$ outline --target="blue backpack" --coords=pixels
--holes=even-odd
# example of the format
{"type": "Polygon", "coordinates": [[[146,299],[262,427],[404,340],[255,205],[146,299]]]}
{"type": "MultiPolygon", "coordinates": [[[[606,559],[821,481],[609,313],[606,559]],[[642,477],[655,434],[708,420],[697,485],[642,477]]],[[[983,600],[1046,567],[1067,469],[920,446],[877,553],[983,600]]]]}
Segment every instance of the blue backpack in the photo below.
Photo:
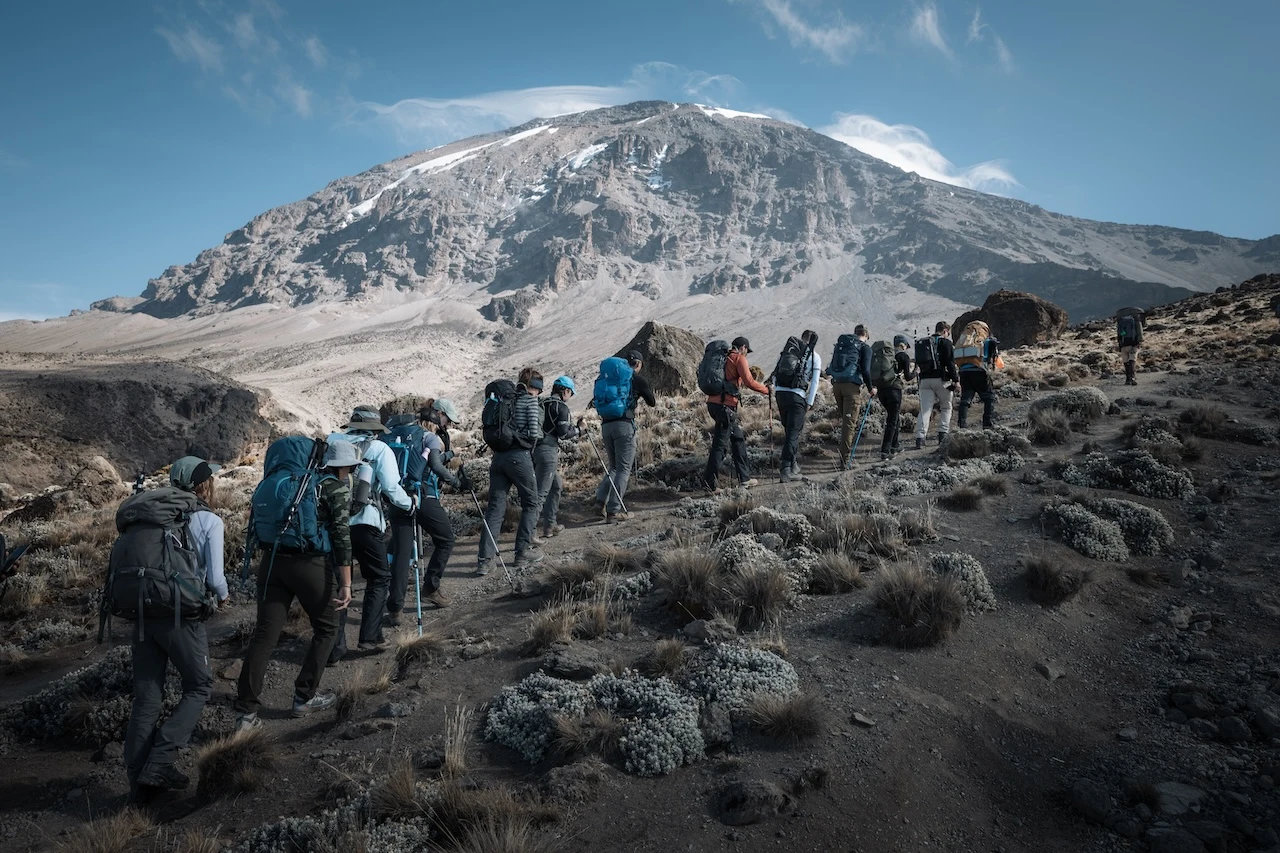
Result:
{"type": "Polygon", "coordinates": [[[593,393],[593,402],[602,419],[607,420],[624,418],[632,405],[632,379],[635,372],[627,361],[618,357],[610,357],[600,364],[599,374],[594,384],[593,393]]]}
{"type": "Polygon", "coordinates": [[[287,549],[297,552],[326,554],[332,550],[328,531],[319,525],[318,516],[320,473],[326,446],[326,442],[301,436],[286,436],[275,441],[268,448],[264,462],[264,478],[252,495],[252,522],[255,535],[262,545],[287,549]]]}
{"type": "Polygon", "coordinates": [[[427,463],[423,455],[423,440],[426,432],[418,423],[415,415],[399,415],[388,418],[386,425],[390,431],[379,438],[391,448],[395,458],[401,485],[411,494],[417,493],[424,482],[427,463]]]}

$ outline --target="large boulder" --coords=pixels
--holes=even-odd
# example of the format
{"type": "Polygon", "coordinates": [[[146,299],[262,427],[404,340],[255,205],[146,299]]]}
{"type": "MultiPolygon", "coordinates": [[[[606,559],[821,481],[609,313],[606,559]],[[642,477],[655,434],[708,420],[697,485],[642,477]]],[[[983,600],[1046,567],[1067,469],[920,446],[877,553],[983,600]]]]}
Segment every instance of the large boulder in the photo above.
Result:
{"type": "Polygon", "coordinates": [[[987,323],[993,334],[1005,348],[1028,345],[1058,339],[1068,326],[1068,314],[1064,309],[1035,295],[1009,290],[999,290],[989,295],[980,309],[967,312],[955,321],[952,336],[958,338],[965,325],[975,320],[981,320],[987,323]]]}
{"type": "Polygon", "coordinates": [[[625,358],[632,350],[640,352],[644,360],[642,373],[649,381],[655,394],[661,396],[682,396],[697,392],[696,372],[706,345],[702,338],[688,330],[651,321],[646,323],[630,342],[619,350],[615,355],[625,358]]]}

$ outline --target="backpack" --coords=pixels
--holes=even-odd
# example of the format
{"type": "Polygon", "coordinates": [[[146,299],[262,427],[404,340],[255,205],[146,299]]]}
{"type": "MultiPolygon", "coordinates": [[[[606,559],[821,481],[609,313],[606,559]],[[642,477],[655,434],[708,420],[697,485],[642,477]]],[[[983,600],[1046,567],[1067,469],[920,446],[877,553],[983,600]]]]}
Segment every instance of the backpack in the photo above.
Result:
{"type": "Polygon", "coordinates": [[[700,391],[709,396],[723,395],[738,396],[740,391],[738,384],[729,382],[726,375],[727,363],[731,348],[727,342],[722,340],[714,340],[707,344],[697,370],[697,380],[700,391]]]}
{"type": "Polygon", "coordinates": [[[938,335],[932,335],[916,341],[914,349],[915,362],[920,375],[933,374],[941,374],[941,367],[938,352],[938,335]]]}
{"type": "Polygon", "coordinates": [[[327,554],[332,550],[328,530],[321,526],[318,519],[320,471],[326,447],[326,441],[300,436],[285,436],[270,444],[264,459],[264,477],[253,493],[251,515],[253,529],[259,544],[273,548],[285,548],[295,552],[327,554]]]}
{"type": "Polygon", "coordinates": [[[632,382],[634,371],[627,361],[618,357],[610,357],[601,362],[598,375],[593,388],[593,401],[596,409],[603,420],[615,420],[625,417],[632,404],[632,382]]]}
{"type": "Polygon", "coordinates": [[[386,425],[390,431],[379,438],[392,449],[400,477],[400,484],[411,494],[418,492],[425,479],[427,462],[423,454],[423,439],[425,435],[425,429],[419,425],[416,415],[395,415],[387,420],[386,425]]]}
{"type": "Polygon", "coordinates": [[[986,346],[990,338],[990,330],[986,323],[975,320],[966,325],[954,348],[954,360],[957,368],[984,368],[987,361],[991,360],[990,347],[986,346]]]}
{"type": "Polygon", "coordinates": [[[873,385],[880,387],[893,385],[898,378],[897,364],[894,346],[890,342],[882,340],[874,343],[871,349],[871,364],[870,373],[873,385]]]}
{"type": "Polygon", "coordinates": [[[1142,328],[1138,316],[1134,314],[1127,314],[1117,318],[1117,335],[1120,346],[1134,346],[1142,342],[1142,328]]]}
{"type": "Polygon", "coordinates": [[[207,585],[204,571],[192,546],[188,525],[190,518],[201,506],[194,494],[170,487],[164,487],[138,493],[125,500],[117,510],[115,521],[119,535],[112,547],[100,611],[99,642],[103,640],[113,616],[138,622],[138,638],[142,639],[143,618],[172,618],[176,627],[183,620],[204,620],[217,611],[217,600],[207,585]]]}
{"type": "Polygon", "coordinates": [[[515,421],[516,406],[519,390],[514,382],[505,379],[491,381],[484,389],[485,401],[481,416],[483,440],[495,452],[503,452],[514,449],[527,449],[531,446],[516,428],[515,421]]]}
{"type": "Polygon", "coordinates": [[[780,355],[773,374],[776,381],[776,386],[807,391],[810,377],[807,368],[809,361],[810,349],[802,344],[800,338],[789,337],[780,355]]]}
{"type": "Polygon", "coordinates": [[[860,368],[862,349],[866,345],[853,334],[842,334],[837,339],[829,369],[829,373],[834,382],[853,382],[860,385],[862,381],[860,368]]]}

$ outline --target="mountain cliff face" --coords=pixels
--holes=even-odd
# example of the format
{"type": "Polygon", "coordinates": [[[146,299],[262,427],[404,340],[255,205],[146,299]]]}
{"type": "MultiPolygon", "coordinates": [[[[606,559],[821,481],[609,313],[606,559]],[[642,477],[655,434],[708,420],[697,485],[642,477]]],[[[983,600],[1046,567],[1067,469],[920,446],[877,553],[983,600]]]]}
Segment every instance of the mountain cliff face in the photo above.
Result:
{"type": "Polygon", "coordinates": [[[859,301],[885,302],[903,285],[968,305],[1001,287],[1031,292],[1061,304],[1077,320],[1102,315],[1123,304],[1151,305],[1237,281],[1280,264],[1280,237],[1252,241],[1178,229],[1101,223],[1055,214],[1025,203],[920,179],[813,131],[763,117],[694,105],[644,102],[547,120],[421,152],[337,181],[304,200],[265,212],[190,263],[172,268],[149,283],[141,302],[105,300],[94,307],[169,317],[216,312],[261,303],[296,306],[366,297],[442,298],[474,307],[485,319],[523,328],[535,322],[547,303],[602,287],[675,307],[706,295],[769,290],[781,304],[801,282],[813,288],[847,284],[859,301]]]}

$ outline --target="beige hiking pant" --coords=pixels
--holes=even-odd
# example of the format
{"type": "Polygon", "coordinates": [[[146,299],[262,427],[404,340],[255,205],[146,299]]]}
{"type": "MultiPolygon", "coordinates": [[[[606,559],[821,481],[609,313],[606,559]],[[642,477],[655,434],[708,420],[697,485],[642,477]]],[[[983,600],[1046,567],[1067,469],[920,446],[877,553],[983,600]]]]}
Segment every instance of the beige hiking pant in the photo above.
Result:
{"type": "Polygon", "coordinates": [[[1125,346],[1120,348],[1122,359],[1124,363],[1136,362],[1137,356],[1138,346],[1125,346]]]}
{"type": "Polygon", "coordinates": [[[935,401],[939,405],[940,418],[938,427],[939,435],[949,433],[952,411],[952,393],[947,387],[947,380],[940,378],[923,378],[919,380],[920,413],[918,417],[915,435],[916,439],[924,439],[927,434],[935,401]]]}

